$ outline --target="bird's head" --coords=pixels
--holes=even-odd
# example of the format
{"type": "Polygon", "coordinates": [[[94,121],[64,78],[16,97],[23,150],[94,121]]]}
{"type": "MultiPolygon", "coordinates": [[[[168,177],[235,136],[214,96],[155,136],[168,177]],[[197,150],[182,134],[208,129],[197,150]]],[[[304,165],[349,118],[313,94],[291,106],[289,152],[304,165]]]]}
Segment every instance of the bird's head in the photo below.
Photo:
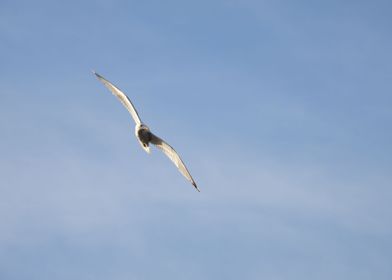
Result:
{"type": "Polygon", "coordinates": [[[138,137],[139,133],[142,131],[148,131],[148,132],[150,131],[149,127],[144,124],[137,124],[135,127],[135,136],[138,137]]]}

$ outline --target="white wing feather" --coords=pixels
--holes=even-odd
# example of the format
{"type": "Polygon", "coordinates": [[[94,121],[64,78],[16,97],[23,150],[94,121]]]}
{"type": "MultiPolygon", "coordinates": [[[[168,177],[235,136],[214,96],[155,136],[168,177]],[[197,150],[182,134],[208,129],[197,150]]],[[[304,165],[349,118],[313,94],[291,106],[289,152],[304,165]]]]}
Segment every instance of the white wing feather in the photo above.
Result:
{"type": "Polygon", "coordinates": [[[130,100],[127,95],[122,92],[122,91],[96,72],[93,72],[96,76],[120,101],[126,108],[130,113],[136,124],[141,124],[141,121],[139,116],[135,108],[130,100]]]}
{"type": "Polygon", "coordinates": [[[200,191],[197,186],[191,175],[187,169],[185,165],[177,153],[170,145],[160,138],[152,133],[151,134],[151,138],[150,143],[154,144],[157,148],[158,148],[173,162],[184,177],[192,183],[192,184],[196,189],[196,190],[200,192],[200,191]]]}

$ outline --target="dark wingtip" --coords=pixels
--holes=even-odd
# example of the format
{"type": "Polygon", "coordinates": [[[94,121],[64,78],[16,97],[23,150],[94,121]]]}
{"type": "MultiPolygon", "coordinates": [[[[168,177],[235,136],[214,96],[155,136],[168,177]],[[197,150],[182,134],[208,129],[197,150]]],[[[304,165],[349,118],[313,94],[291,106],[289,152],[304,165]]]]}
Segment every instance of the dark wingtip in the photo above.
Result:
{"type": "Polygon", "coordinates": [[[200,191],[195,182],[192,182],[192,184],[199,193],[200,191]]]}
{"type": "Polygon", "coordinates": [[[92,70],[92,73],[98,78],[102,78],[102,76],[98,74],[95,70],[92,70]]]}

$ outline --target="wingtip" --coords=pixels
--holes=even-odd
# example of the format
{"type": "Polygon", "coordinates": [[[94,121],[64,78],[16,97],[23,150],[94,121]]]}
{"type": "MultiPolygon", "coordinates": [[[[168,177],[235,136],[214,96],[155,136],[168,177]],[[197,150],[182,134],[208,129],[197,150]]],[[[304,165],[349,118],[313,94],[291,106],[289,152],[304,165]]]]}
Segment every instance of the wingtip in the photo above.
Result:
{"type": "Polygon", "coordinates": [[[197,191],[200,192],[200,189],[197,187],[196,183],[193,182],[192,184],[197,191]]]}
{"type": "Polygon", "coordinates": [[[95,70],[91,70],[94,75],[98,78],[102,78],[102,76],[98,74],[95,70]]]}

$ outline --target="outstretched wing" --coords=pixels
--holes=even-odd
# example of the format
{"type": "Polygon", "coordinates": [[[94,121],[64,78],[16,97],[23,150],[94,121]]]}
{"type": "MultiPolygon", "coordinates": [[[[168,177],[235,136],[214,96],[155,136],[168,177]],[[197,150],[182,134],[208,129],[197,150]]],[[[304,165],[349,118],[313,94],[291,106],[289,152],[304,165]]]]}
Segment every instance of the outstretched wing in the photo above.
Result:
{"type": "Polygon", "coordinates": [[[97,73],[93,71],[93,72],[96,76],[120,101],[127,109],[130,113],[136,124],[141,124],[141,121],[137,112],[135,108],[130,100],[127,95],[123,93],[120,89],[115,86],[103,77],[97,73]]]}
{"type": "Polygon", "coordinates": [[[178,169],[186,179],[188,179],[196,189],[196,190],[200,192],[195,182],[187,169],[185,165],[175,150],[168,144],[163,140],[157,136],[152,133],[151,134],[151,138],[150,143],[154,144],[158,148],[163,151],[166,156],[175,164],[178,169]]]}

